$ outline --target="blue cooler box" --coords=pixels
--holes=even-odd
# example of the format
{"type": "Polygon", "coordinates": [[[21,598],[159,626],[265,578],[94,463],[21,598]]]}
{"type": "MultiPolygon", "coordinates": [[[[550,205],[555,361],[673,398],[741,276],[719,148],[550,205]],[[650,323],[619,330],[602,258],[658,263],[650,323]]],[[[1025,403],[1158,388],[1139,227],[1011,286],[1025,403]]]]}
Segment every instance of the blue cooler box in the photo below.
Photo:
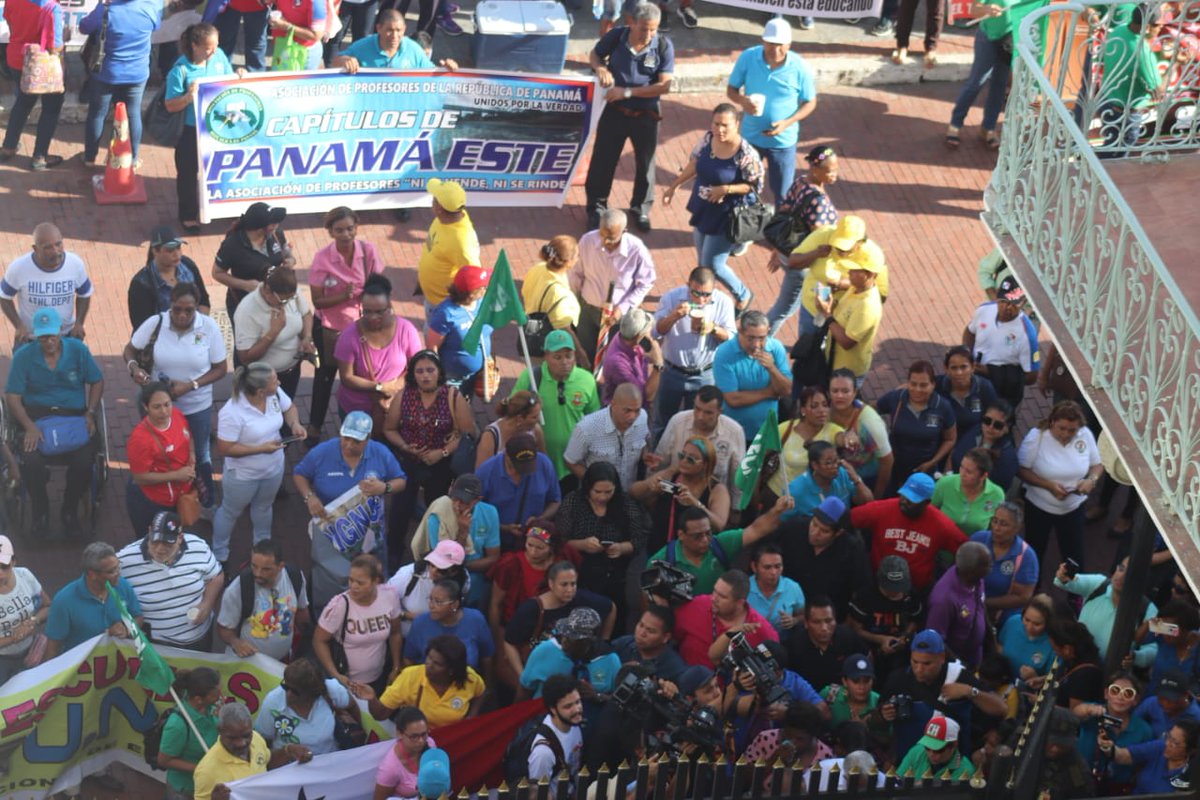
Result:
{"type": "Polygon", "coordinates": [[[497,70],[555,74],[561,73],[564,66],[571,23],[570,18],[561,3],[554,0],[480,0],[475,11],[475,34],[472,41],[472,56],[476,68],[497,70]]]}

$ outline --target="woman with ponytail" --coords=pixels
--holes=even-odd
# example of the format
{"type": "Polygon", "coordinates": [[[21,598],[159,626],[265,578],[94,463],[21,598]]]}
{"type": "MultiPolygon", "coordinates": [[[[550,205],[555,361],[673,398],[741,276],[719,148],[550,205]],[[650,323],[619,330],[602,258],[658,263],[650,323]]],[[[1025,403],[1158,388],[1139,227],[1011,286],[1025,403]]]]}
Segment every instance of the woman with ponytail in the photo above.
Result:
{"type": "Polygon", "coordinates": [[[578,242],[574,237],[567,235],[554,236],[539,252],[543,260],[533,266],[525,276],[522,286],[522,296],[526,313],[542,313],[546,315],[552,328],[556,330],[571,330],[579,323],[580,307],[578,299],[570,287],[568,276],[572,268],[578,260],[578,242]]]}
{"type": "Polygon", "coordinates": [[[218,738],[218,725],[217,708],[221,699],[220,676],[213,668],[198,667],[190,670],[178,670],[173,687],[181,700],[192,722],[204,741],[199,741],[193,729],[177,710],[169,717],[163,728],[157,761],[159,767],[166,770],[167,800],[191,800],[194,790],[193,773],[197,764],[218,738]]]}
{"type": "MultiPolygon", "coordinates": [[[[182,35],[179,44],[181,54],[167,75],[164,105],[169,113],[185,113],[185,122],[179,139],[175,144],[174,157],[179,220],[185,232],[196,235],[201,230],[199,219],[198,175],[199,171],[194,104],[197,87],[196,80],[205,77],[235,74],[234,70],[225,54],[218,46],[218,31],[213,25],[201,22],[188,26],[182,35]]],[[[236,73],[240,77],[246,70],[238,68],[236,73]]]]}

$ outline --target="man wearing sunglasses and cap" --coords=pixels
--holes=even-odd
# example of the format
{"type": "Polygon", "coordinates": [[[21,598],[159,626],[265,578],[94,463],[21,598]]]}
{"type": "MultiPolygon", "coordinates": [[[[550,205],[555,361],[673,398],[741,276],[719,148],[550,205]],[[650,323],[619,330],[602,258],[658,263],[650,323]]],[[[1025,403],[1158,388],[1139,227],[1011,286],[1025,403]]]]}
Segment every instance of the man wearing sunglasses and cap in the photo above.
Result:
{"type": "Polygon", "coordinates": [[[1037,383],[1040,360],[1037,329],[1023,310],[1027,302],[1024,291],[1011,276],[1001,281],[996,291],[996,300],[985,302],[978,306],[963,332],[962,343],[975,354],[977,373],[986,377],[991,381],[998,395],[1009,403],[1015,411],[1024,397],[1025,386],[1037,383]]]}
{"type": "Polygon", "coordinates": [[[425,186],[431,195],[434,218],[418,263],[418,279],[420,290],[424,296],[425,316],[427,321],[434,308],[446,299],[458,270],[464,265],[482,263],[479,241],[466,207],[467,200],[466,193],[460,183],[431,177],[425,186]]]}
{"type": "Polygon", "coordinates": [[[572,610],[569,615],[555,623],[552,637],[535,646],[525,664],[520,680],[522,687],[536,697],[541,696],[542,685],[549,676],[557,674],[571,674],[580,680],[580,693],[585,701],[594,700],[597,693],[609,693],[614,688],[617,674],[621,667],[620,658],[597,636],[603,624],[599,613],[591,607],[580,607],[572,610]]]}

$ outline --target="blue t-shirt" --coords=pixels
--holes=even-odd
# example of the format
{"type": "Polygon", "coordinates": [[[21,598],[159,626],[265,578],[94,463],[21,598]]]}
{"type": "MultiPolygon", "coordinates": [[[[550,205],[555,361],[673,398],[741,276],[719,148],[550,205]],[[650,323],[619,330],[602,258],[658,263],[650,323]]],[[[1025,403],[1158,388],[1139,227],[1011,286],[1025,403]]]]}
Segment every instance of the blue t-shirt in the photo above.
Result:
{"type": "Polygon", "coordinates": [[[562,501],[561,491],[554,465],[544,453],[537,453],[537,468],[529,475],[522,477],[519,483],[514,483],[508,474],[504,463],[505,453],[501,452],[489,458],[478,467],[475,474],[482,481],[485,500],[497,508],[501,524],[523,523],[528,517],[540,515],[549,504],[562,501]]]}
{"type": "Polygon", "coordinates": [[[395,54],[389,57],[380,47],[378,34],[372,34],[357,41],[341,51],[340,55],[354,57],[362,68],[417,69],[432,69],[436,66],[429,58],[418,42],[406,36],[401,38],[401,43],[395,54]]]}
{"type": "Polygon", "coordinates": [[[1147,694],[1155,694],[1160,680],[1165,671],[1174,670],[1183,671],[1188,677],[1191,685],[1195,685],[1200,678],[1200,648],[1192,648],[1181,660],[1178,648],[1174,645],[1167,643],[1164,637],[1157,634],[1151,634],[1146,641],[1157,642],[1157,650],[1155,660],[1151,668],[1150,683],[1147,689],[1147,694]]]}
{"type": "Polygon", "coordinates": [[[816,705],[824,702],[823,698],[816,692],[809,682],[797,673],[790,670],[785,669],[781,683],[783,687],[791,696],[793,700],[816,705]]]}
{"type": "MultiPolygon", "coordinates": [[[[986,598],[999,597],[1008,594],[1013,583],[1036,586],[1040,573],[1040,567],[1036,552],[1018,535],[1003,559],[997,559],[992,546],[992,532],[984,530],[971,535],[971,540],[985,544],[992,556],[992,566],[984,581],[986,598]]],[[[1013,616],[1020,617],[1020,609],[1007,609],[1001,619],[1005,620],[1013,616]]]]}
{"type": "Polygon", "coordinates": [[[485,351],[490,353],[491,325],[483,324],[479,347],[474,353],[467,353],[462,348],[462,340],[475,320],[476,310],[459,305],[448,298],[435,307],[430,314],[428,322],[430,329],[444,337],[438,348],[439,355],[449,377],[457,379],[467,378],[480,370],[483,366],[485,351]]]}
{"type": "Polygon", "coordinates": [[[21,346],[13,356],[4,392],[21,395],[25,407],[35,406],[54,407],[82,411],[87,405],[86,385],[100,382],[104,376],[85,344],[78,339],[62,336],[62,351],[53,371],[48,368],[40,344],[34,341],[21,346]]]}
{"type": "Polygon", "coordinates": [[[1154,735],[1159,738],[1168,731],[1177,721],[1185,719],[1200,722],[1200,706],[1194,698],[1190,703],[1180,714],[1173,718],[1168,718],[1156,696],[1147,696],[1139,704],[1133,715],[1143,720],[1149,724],[1154,735]]]}
{"type": "Polygon", "coordinates": [[[810,469],[793,479],[789,484],[788,491],[795,500],[795,508],[783,515],[782,520],[796,519],[803,517],[810,517],[826,497],[836,496],[843,501],[846,507],[850,507],[852,498],[855,493],[855,485],[848,472],[844,467],[840,466],[828,492],[822,489],[816,482],[810,469]]]}
{"type": "Polygon", "coordinates": [[[557,640],[552,638],[540,643],[532,650],[520,677],[521,685],[534,692],[534,697],[540,697],[544,681],[552,675],[566,674],[587,680],[598,693],[607,693],[612,691],[621,662],[616,653],[611,652],[596,657],[584,663],[575,662],[565,654],[557,640]]]}
{"type": "Polygon", "coordinates": [[[480,661],[484,658],[491,658],[495,652],[494,642],[488,623],[481,612],[472,608],[462,608],[462,617],[456,625],[446,626],[435,621],[428,612],[420,615],[414,620],[404,640],[403,657],[418,663],[423,662],[427,645],[432,638],[441,635],[450,635],[462,641],[467,651],[467,663],[477,670],[481,669],[480,661]]]}
{"type": "Polygon", "coordinates": [[[757,585],[757,577],[752,575],[750,579],[750,591],[747,599],[750,606],[773,626],[783,642],[791,631],[783,628],[777,623],[783,614],[791,615],[799,612],[805,606],[805,596],[801,587],[796,581],[785,576],[781,576],[775,591],[768,600],[757,585]]]}
{"type": "MultiPolygon", "coordinates": [[[[500,524],[498,512],[495,506],[485,501],[479,501],[472,510],[471,528],[468,534],[474,546],[474,551],[466,556],[466,561],[472,561],[484,557],[486,548],[500,548],[500,524]]],[[[431,550],[440,540],[440,526],[441,518],[436,514],[430,514],[426,524],[427,535],[431,550]]]]}
{"type": "Polygon", "coordinates": [[[152,33],[161,25],[163,8],[162,0],[113,0],[108,4],[100,3],[79,24],[79,31],[86,36],[103,28],[104,8],[108,7],[108,22],[102,69],[96,77],[102,82],[115,85],[128,84],[144,84],[149,76],[152,33]]]}
{"type": "MultiPolygon", "coordinates": [[[[105,633],[112,624],[122,621],[117,605],[110,594],[106,594],[102,603],[86,586],[85,577],[81,576],[66,585],[53,597],[45,631],[47,638],[61,643],[61,653],[95,636],[105,633]]],[[[119,578],[113,586],[132,617],[136,618],[142,614],[140,603],[133,589],[124,578],[119,578]]]]}
{"type": "MultiPolygon", "coordinates": [[[[713,380],[715,385],[725,393],[763,389],[770,385],[770,376],[768,371],[744,352],[741,347],[738,338],[734,336],[717,348],[713,366],[713,380]]],[[[771,409],[777,407],[778,401],[774,398],[761,400],[748,406],[733,407],[726,401],[722,412],[743,427],[748,444],[753,441],[771,409]]],[[[779,371],[789,380],[793,377],[786,348],[776,339],[772,337],[767,339],[764,346],[779,371]]]]}
{"type": "Polygon", "coordinates": [[[1034,640],[1030,640],[1025,631],[1020,616],[1012,616],[1003,624],[998,635],[999,642],[1003,649],[1003,654],[1010,664],[1014,677],[1018,675],[1021,666],[1030,666],[1039,674],[1045,674],[1054,658],[1054,653],[1048,637],[1045,631],[1034,640]]]}
{"type": "Polygon", "coordinates": [[[295,467],[293,472],[306,478],[310,483],[317,497],[323,503],[330,502],[368,478],[377,478],[385,482],[406,477],[400,464],[388,447],[379,442],[370,439],[357,467],[352,472],[341,454],[340,437],[322,442],[311,450],[295,467]]]}
{"type": "Polygon", "coordinates": [[[676,682],[679,676],[688,666],[673,646],[667,646],[661,654],[654,658],[648,660],[642,657],[637,648],[633,635],[626,635],[613,640],[612,647],[622,664],[631,663],[636,663],[644,665],[652,669],[655,677],[664,680],[676,682]]]}
{"type": "MultiPolygon", "coordinates": [[[[593,50],[603,64],[607,61],[607,66],[613,77],[616,86],[634,88],[647,86],[657,83],[661,74],[670,74],[674,72],[674,51],[672,41],[662,33],[657,33],[640,53],[634,54],[628,46],[629,27],[619,26],[614,28],[598,40],[593,50]]],[[[616,101],[613,105],[630,109],[658,109],[659,97],[634,97],[616,101]]]]}
{"type": "Polygon", "coordinates": [[[955,427],[956,421],[950,402],[936,392],[932,393],[925,409],[915,415],[910,407],[908,390],[901,388],[887,392],[877,401],[876,408],[879,414],[888,423],[890,440],[895,458],[895,466],[893,470],[893,482],[906,478],[917,465],[931,460],[941,444],[944,431],[955,427]]]}
{"type": "MultiPolygon", "coordinates": [[[[191,83],[199,78],[212,76],[231,75],[234,71],[225,53],[218,47],[202,66],[193,63],[183,54],[176,60],[166,78],[166,99],[172,99],[185,95],[191,83]]],[[[189,104],[185,110],[185,125],[195,127],[196,123],[194,108],[194,104],[189,104]]]]}
{"type": "Polygon", "coordinates": [[[966,398],[961,401],[952,395],[950,376],[943,374],[937,378],[936,391],[948,401],[954,412],[958,434],[962,435],[979,425],[984,412],[998,397],[990,380],[983,376],[973,375],[970,390],[966,398]]]}
{"type": "Polygon", "coordinates": [[[794,123],[776,136],[767,136],[762,132],[773,123],[791,116],[805,103],[816,99],[817,94],[814,71],[797,53],[788,52],[783,64],[773,69],[765,62],[762,45],[746,49],[738,58],[727,83],[747,95],[765,94],[764,114],[757,117],[748,114],[742,119],[741,134],[754,145],[765,148],[795,148],[799,137],[800,123],[794,123]]]}
{"type": "Polygon", "coordinates": [[[1186,763],[1181,767],[1173,770],[1169,769],[1164,755],[1165,743],[1159,740],[1133,745],[1128,748],[1134,769],[1139,769],[1133,791],[1135,795],[1158,793],[1171,793],[1177,791],[1172,784],[1173,779],[1183,776],[1190,766],[1186,763]]]}

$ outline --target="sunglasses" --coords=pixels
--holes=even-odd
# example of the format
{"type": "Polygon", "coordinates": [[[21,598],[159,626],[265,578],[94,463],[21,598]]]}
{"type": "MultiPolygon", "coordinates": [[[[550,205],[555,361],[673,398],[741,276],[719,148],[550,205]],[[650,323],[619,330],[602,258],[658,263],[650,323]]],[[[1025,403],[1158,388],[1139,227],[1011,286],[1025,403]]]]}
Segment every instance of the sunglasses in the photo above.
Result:
{"type": "Polygon", "coordinates": [[[1137,690],[1129,686],[1123,686],[1112,684],[1107,687],[1107,692],[1110,697],[1122,697],[1127,700],[1134,700],[1137,696],[1137,690]]]}
{"type": "Polygon", "coordinates": [[[1002,429],[1006,427],[1008,423],[1007,420],[984,417],[981,421],[981,425],[995,429],[1002,429]]]}
{"type": "Polygon", "coordinates": [[[558,382],[557,395],[558,404],[561,406],[565,406],[567,402],[565,392],[565,382],[558,382]]]}
{"type": "Polygon", "coordinates": [[[700,298],[707,298],[712,297],[713,291],[704,292],[693,289],[689,289],[691,295],[700,298]]]}
{"type": "Polygon", "coordinates": [[[701,463],[701,458],[681,451],[676,454],[679,461],[691,464],[696,464],[701,463]]]}

